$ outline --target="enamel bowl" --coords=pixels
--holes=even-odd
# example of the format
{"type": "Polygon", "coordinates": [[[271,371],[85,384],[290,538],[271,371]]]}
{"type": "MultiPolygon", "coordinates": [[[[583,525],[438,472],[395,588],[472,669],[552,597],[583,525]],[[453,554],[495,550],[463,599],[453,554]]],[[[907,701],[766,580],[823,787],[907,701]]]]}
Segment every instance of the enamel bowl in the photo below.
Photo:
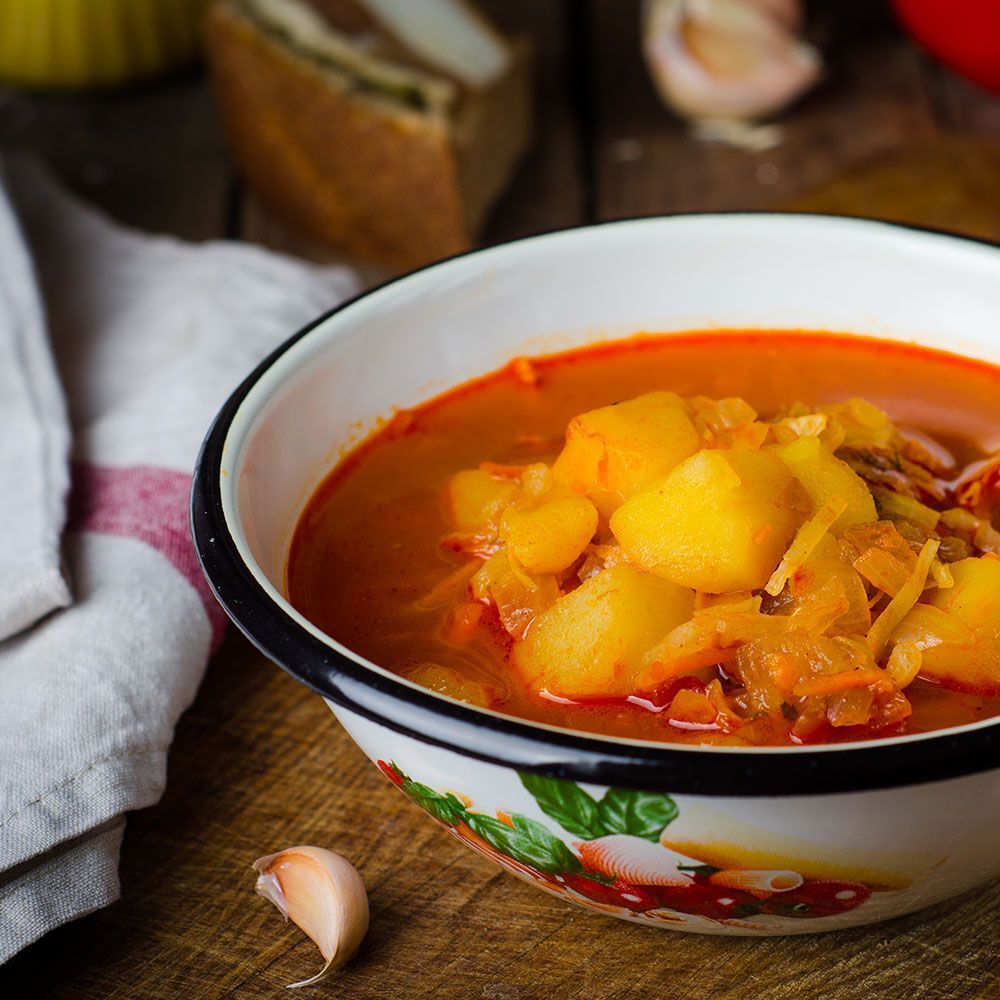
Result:
{"type": "Polygon", "coordinates": [[[1000,726],[991,720],[925,735],[815,748],[701,748],[616,740],[533,724],[456,702],[417,687],[347,649],[296,612],[285,599],[285,557],[293,525],[309,495],[346,447],[395,408],[411,406],[523,354],[543,353],[647,331],[741,328],[833,330],[927,345],[1000,364],[1000,250],[973,241],[873,222],[816,216],[736,214],[670,217],[614,223],[540,236],[448,260],[385,285],[320,318],[269,356],[230,397],[206,438],[193,489],[193,523],[199,556],[218,598],[241,630],[270,657],[325,698],[340,723],[400,790],[458,838],[517,875],[571,902],[652,926],[714,934],[767,935],[825,931],[894,917],[946,899],[1000,874],[1000,726]]]}

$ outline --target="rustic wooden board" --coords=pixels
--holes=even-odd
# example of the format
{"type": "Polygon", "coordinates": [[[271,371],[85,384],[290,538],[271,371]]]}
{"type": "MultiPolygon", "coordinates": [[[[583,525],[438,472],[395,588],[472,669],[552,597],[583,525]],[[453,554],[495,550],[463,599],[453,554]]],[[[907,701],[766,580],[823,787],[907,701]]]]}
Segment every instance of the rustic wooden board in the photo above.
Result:
{"type": "Polygon", "coordinates": [[[56,932],[11,964],[10,973],[34,980],[39,996],[77,998],[268,997],[317,968],[317,953],[298,930],[284,926],[270,904],[253,896],[251,862],[260,854],[301,842],[333,846],[354,860],[369,886],[372,909],[371,931],[357,960],[318,993],[359,998],[410,997],[505,1000],[548,996],[599,1000],[650,996],[776,1000],[819,998],[906,1000],[1000,996],[996,928],[1000,915],[1000,886],[902,920],[833,935],[772,939],[721,939],[648,929],[577,910],[506,875],[447,835],[389,785],[337,725],[322,702],[233,635],[211,666],[200,694],[180,725],[171,755],[168,791],[159,806],[130,818],[122,860],[124,899],[111,909],[56,932]]]}
{"type": "Polygon", "coordinates": [[[813,191],[788,202],[784,207],[799,211],[814,211],[873,216],[893,221],[949,230],[986,239],[1000,240],[1000,143],[964,138],[950,138],[908,146],[880,157],[841,176],[813,191]]]}
{"type": "MultiPolygon", "coordinates": [[[[1000,885],[908,918],[841,934],[777,939],[720,939],[655,931],[573,909],[499,872],[442,832],[386,782],[355,748],[321,702],[233,634],[211,664],[196,702],[182,720],[171,752],[168,790],[160,805],[129,818],[122,858],[123,901],[52,934],[0,970],[0,995],[81,998],[272,997],[319,965],[311,944],[253,892],[252,859],[283,846],[310,841],[339,849],[355,861],[371,889],[372,929],[356,962],[314,994],[357,997],[530,998],[638,998],[959,1000],[1000,996],[1000,885]]],[[[493,0],[508,22],[535,31],[541,46],[541,142],[493,218],[486,238],[494,240],[591,219],[661,211],[795,204],[815,210],[916,213],[967,219],[996,208],[997,168],[968,154],[967,139],[1000,139],[1000,104],[934,67],[858,3],[851,17],[828,28],[837,66],[828,83],[790,113],[785,147],[762,155],[695,143],[656,102],[635,51],[636,0],[493,0]],[[895,180],[920,172],[901,208],[895,180]],[[967,163],[961,184],[942,161],[953,155],[967,163]],[[962,154],[938,143],[952,134],[961,138],[962,154]]],[[[230,176],[202,84],[186,81],[128,97],[85,101],[2,98],[0,117],[6,135],[43,152],[74,186],[127,222],[195,237],[239,232],[287,251],[325,256],[261,215],[230,176]]]]}

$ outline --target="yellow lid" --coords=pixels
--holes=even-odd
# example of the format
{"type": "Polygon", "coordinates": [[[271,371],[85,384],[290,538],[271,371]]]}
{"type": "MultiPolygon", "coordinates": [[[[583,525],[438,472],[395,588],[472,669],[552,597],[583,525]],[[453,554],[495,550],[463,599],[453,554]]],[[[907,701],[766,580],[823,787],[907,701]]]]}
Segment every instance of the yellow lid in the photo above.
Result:
{"type": "Polygon", "coordinates": [[[57,88],[95,88],[112,87],[140,79],[148,79],[193,62],[198,50],[200,19],[208,0],[1,0],[0,5],[0,79],[23,86],[57,88]]]}

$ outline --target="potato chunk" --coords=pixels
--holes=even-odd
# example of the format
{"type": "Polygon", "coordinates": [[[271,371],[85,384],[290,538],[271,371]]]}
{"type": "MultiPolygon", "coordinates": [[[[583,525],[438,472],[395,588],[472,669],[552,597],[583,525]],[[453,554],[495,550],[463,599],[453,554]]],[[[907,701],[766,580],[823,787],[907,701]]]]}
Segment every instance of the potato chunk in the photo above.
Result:
{"type": "Polygon", "coordinates": [[[628,566],[618,566],[598,572],[537,617],[523,638],[513,648],[511,661],[534,690],[565,697],[627,695],[635,689],[637,675],[642,669],[642,655],[666,633],[692,616],[694,595],[692,591],[628,566]]]}
{"type": "Polygon", "coordinates": [[[871,493],[863,480],[847,465],[830,452],[817,437],[806,436],[775,448],[775,452],[793,475],[802,483],[816,509],[838,496],[847,502],[847,508],[830,529],[836,534],[854,525],[874,522],[878,518],[871,493]]]}
{"type": "Polygon", "coordinates": [[[637,565],[664,578],[709,594],[763,588],[804,517],[803,504],[795,483],[784,464],[771,451],[704,451],[687,458],[663,479],[626,502],[611,516],[610,527],[628,557],[637,565]]]}
{"type": "Polygon", "coordinates": [[[582,554],[597,529],[598,513],[589,499],[566,489],[564,496],[558,489],[539,498],[527,508],[508,508],[502,519],[501,532],[506,541],[510,552],[531,574],[554,574],[566,569],[582,554]]]}
{"type": "Polygon", "coordinates": [[[566,444],[552,468],[557,481],[590,497],[602,514],[609,516],[622,502],[661,477],[700,447],[700,439],[680,397],[670,392],[654,392],[623,402],[588,412],[574,418],[567,427],[566,444]]]}
{"type": "Polygon", "coordinates": [[[1000,560],[981,558],[967,558],[950,565],[954,581],[953,587],[936,590],[928,603],[956,619],[970,631],[972,643],[943,642],[924,647],[920,675],[951,687],[987,694],[1000,694],[1000,560]]]}
{"type": "Polygon", "coordinates": [[[462,470],[451,477],[446,488],[446,502],[452,521],[460,531],[472,532],[481,530],[496,522],[501,512],[517,491],[517,485],[509,480],[499,479],[480,469],[462,470]]]}

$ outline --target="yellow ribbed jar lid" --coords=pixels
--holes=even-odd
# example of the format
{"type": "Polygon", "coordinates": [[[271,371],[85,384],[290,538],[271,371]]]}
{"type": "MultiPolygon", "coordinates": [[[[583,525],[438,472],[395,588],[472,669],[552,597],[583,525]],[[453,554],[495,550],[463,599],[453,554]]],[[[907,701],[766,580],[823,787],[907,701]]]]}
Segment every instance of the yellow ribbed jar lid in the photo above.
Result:
{"type": "Polygon", "coordinates": [[[74,89],[111,87],[153,77],[193,62],[198,50],[199,24],[208,0],[0,0],[0,80],[24,86],[74,89]]]}

